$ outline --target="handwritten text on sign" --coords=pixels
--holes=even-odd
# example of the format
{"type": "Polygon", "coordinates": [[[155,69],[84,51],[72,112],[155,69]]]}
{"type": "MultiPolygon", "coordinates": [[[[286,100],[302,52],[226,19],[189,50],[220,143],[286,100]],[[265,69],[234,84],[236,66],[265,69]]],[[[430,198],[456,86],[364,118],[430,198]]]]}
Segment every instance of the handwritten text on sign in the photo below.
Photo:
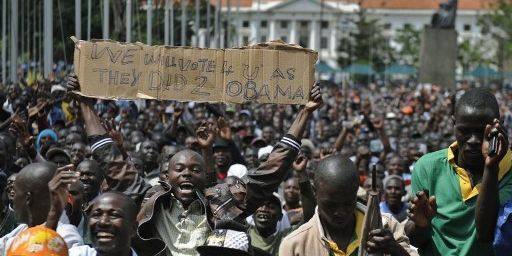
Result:
{"type": "Polygon", "coordinates": [[[89,42],[78,41],[75,48],[75,70],[80,80],[82,93],[89,96],[118,99],[128,99],[143,98],[188,101],[228,102],[239,103],[251,101],[263,103],[304,104],[307,100],[308,93],[314,81],[314,64],[318,58],[316,52],[292,46],[283,45],[279,50],[262,48],[254,49],[204,49],[181,47],[149,46],[141,44],[125,44],[108,41],[89,42]]]}

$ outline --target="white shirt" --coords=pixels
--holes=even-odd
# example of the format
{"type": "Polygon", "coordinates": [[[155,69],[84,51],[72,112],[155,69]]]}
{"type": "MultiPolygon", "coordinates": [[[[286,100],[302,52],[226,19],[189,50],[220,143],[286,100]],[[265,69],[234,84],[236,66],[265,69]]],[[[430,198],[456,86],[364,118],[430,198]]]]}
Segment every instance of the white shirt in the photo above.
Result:
{"type": "MultiPolygon", "coordinates": [[[[78,232],[77,228],[73,225],[69,224],[65,224],[59,221],[56,231],[64,240],[66,243],[68,248],[73,248],[71,247],[83,245],[83,241],[82,238],[78,232]]],[[[28,228],[28,224],[19,224],[15,229],[8,234],[0,238],[0,252],[2,252],[2,255],[6,255],[7,250],[14,239],[17,235],[28,228]]]]}
{"type": "MultiPolygon", "coordinates": [[[[87,245],[83,245],[81,246],[76,246],[70,249],[69,250],[68,252],[69,256],[95,256],[97,255],[97,251],[93,248],[87,245]]],[[[132,249],[132,256],[137,256],[136,252],[132,249]]]]}

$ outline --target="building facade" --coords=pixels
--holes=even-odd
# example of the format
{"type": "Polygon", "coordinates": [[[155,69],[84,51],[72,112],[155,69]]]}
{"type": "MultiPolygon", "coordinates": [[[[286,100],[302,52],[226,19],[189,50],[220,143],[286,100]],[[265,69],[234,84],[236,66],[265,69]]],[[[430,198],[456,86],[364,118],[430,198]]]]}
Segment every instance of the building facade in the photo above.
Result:
{"type": "MultiPolygon", "coordinates": [[[[279,39],[289,43],[299,44],[304,47],[313,49],[319,52],[319,59],[336,68],[337,64],[339,42],[343,33],[347,33],[355,28],[354,21],[360,8],[365,9],[368,19],[376,19],[383,25],[385,34],[392,43],[395,32],[408,26],[420,30],[430,24],[432,15],[437,11],[440,3],[447,0],[423,0],[419,1],[405,0],[339,0],[335,1],[309,0],[242,0],[231,0],[228,7],[227,0],[223,0],[222,5],[222,12],[224,17],[229,13],[229,21],[235,31],[226,45],[223,41],[221,47],[230,46],[238,46],[279,39]]],[[[455,27],[461,39],[465,37],[479,38],[481,36],[478,21],[481,15],[490,11],[492,7],[492,0],[459,0],[455,27]]],[[[391,44],[396,47],[401,46],[391,44]]]]}

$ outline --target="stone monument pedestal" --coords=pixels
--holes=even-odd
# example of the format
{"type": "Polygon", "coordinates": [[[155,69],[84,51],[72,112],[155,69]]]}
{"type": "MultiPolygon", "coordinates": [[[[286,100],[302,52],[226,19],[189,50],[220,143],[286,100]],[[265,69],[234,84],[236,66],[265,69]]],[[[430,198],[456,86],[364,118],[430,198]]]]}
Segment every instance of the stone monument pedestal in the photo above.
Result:
{"type": "Polygon", "coordinates": [[[455,74],[457,54],[457,33],[455,30],[445,29],[425,28],[422,35],[420,58],[419,83],[423,83],[438,84],[449,90],[455,90],[456,86],[455,81],[455,74]]]}

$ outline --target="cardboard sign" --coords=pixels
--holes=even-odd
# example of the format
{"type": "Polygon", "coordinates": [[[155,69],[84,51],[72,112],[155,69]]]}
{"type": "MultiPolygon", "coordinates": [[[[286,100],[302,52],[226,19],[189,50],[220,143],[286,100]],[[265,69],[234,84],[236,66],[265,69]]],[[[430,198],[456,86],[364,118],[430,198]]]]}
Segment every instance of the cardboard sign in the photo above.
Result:
{"type": "Polygon", "coordinates": [[[110,99],[133,99],[140,98],[164,100],[243,103],[248,102],[288,104],[304,104],[308,101],[309,92],[314,82],[314,65],[317,60],[317,53],[311,50],[277,41],[243,48],[229,49],[209,49],[184,47],[150,46],[139,43],[130,44],[111,41],[75,41],[74,64],[81,86],[81,93],[86,96],[110,99]]]}

